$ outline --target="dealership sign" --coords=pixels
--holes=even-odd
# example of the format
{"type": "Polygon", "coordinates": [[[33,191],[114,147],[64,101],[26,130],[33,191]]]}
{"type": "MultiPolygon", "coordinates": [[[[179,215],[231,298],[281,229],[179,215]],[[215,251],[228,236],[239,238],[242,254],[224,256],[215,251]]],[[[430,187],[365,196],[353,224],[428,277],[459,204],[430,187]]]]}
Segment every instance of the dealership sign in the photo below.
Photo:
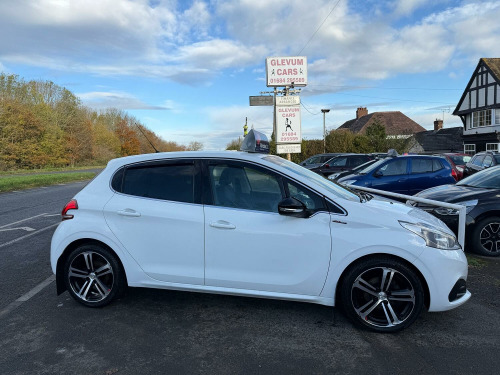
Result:
{"type": "Polygon", "coordinates": [[[282,96],[280,97],[276,97],[276,131],[277,135],[276,140],[277,144],[301,144],[302,139],[301,136],[301,122],[300,101],[300,97],[296,96],[282,96]]]}
{"type": "Polygon", "coordinates": [[[266,60],[266,68],[267,86],[307,86],[307,57],[303,56],[299,56],[297,57],[268,57],[266,60]]]}

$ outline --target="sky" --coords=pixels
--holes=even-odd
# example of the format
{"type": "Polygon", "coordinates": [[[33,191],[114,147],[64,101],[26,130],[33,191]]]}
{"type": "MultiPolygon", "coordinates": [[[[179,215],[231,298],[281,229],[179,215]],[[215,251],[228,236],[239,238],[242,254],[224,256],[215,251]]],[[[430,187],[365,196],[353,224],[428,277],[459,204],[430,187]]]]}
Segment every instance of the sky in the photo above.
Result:
{"type": "Polygon", "coordinates": [[[186,144],[195,141],[203,143],[205,150],[223,150],[230,141],[242,135],[246,117],[250,126],[270,136],[272,131],[273,107],[250,107],[248,98],[273,89],[266,86],[265,57],[282,56],[306,56],[308,61],[308,85],[301,90],[302,137],[306,139],[321,139],[323,132],[323,109],[331,109],[325,117],[326,129],[334,129],[353,118],[357,107],[367,107],[369,112],[400,111],[427,129],[432,129],[434,120],[444,117],[444,127],[462,126],[460,120],[452,113],[481,57],[500,57],[500,1],[458,0],[120,0],[0,0],[0,71],[29,80],[49,80],[72,91],[80,98],[83,104],[94,109],[117,108],[135,117],[166,140],[186,144]]]}

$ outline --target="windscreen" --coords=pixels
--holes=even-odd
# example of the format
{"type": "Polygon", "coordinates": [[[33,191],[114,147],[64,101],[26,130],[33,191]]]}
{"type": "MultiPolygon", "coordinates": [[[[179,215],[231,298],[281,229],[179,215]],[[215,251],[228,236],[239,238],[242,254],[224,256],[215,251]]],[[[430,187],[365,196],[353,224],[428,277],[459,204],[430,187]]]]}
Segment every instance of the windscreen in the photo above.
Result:
{"type": "Polygon", "coordinates": [[[484,188],[500,189],[500,167],[494,167],[492,168],[488,168],[480,172],[478,172],[460,181],[455,185],[459,186],[461,185],[466,186],[470,186],[484,188]]]}

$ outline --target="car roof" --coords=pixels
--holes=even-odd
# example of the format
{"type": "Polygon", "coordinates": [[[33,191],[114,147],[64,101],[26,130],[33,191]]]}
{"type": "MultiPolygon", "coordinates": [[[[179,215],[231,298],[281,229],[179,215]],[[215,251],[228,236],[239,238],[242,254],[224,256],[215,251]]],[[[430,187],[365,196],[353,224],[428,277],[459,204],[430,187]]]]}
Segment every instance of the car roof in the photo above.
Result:
{"type": "Polygon", "coordinates": [[[261,159],[269,155],[270,154],[244,152],[240,151],[178,151],[176,152],[168,152],[144,154],[129,156],[113,159],[108,163],[108,167],[116,168],[123,165],[158,160],[164,160],[178,158],[231,158],[243,160],[249,160],[249,161],[261,159]]]}

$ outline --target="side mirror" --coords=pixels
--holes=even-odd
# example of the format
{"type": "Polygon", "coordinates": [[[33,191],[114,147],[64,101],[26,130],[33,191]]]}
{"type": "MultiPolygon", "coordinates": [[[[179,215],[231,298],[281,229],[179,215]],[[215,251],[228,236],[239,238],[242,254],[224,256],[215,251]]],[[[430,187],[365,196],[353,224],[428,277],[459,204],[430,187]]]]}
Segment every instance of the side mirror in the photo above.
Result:
{"type": "Polygon", "coordinates": [[[278,206],[278,210],[279,214],[286,216],[298,217],[303,218],[308,217],[309,215],[307,208],[302,202],[294,198],[286,198],[279,202],[278,206]]]}
{"type": "Polygon", "coordinates": [[[324,167],[325,168],[330,168],[330,165],[329,164],[325,164],[324,167]]]}
{"type": "Polygon", "coordinates": [[[383,172],[382,172],[379,170],[374,173],[374,177],[379,178],[383,176],[383,172]]]}

